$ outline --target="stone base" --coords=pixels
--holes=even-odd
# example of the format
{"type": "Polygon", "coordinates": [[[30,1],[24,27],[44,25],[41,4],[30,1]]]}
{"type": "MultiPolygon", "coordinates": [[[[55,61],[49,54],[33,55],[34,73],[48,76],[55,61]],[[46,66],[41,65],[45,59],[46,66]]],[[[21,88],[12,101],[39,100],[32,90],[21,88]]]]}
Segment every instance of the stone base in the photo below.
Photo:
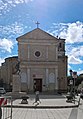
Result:
{"type": "Polygon", "coordinates": [[[16,75],[13,75],[13,90],[11,91],[16,92],[20,92],[21,90],[21,88],[20,77],[17,73],[16,75]]]}
{"type": "Polygon", "coordinates": [[[21,91],[24,92],[28,92],[28,89],[27,84],[22,82],[21,85],[21,91]]]}

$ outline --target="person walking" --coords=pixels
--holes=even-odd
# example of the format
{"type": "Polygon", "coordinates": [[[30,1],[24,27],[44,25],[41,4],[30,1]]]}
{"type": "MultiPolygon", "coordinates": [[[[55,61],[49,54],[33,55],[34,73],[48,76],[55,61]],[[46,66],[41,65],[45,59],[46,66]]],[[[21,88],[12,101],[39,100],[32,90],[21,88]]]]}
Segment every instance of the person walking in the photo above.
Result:
{"type": "Polygon", "coordinates": [[[42,103],[41,102],[39,98],[39,91],[36,91],[35,94],[36,94],[35,97],[35,102],[33,104],[35,103],[40,104],[38,102],[42,103]]]}

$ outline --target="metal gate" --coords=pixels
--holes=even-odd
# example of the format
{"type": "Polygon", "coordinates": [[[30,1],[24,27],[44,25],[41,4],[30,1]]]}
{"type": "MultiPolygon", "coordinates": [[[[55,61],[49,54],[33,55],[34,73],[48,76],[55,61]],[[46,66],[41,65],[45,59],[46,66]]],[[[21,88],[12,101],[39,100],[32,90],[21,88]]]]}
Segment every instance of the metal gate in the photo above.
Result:
{"type": "Polygon", "coordinates": [[[12,97],[10,96],[4,96],[0,97],[0,119],[12,119],[12,97]],[[2,116],[1,117],[1,115],[2,115],[2,116]]]}

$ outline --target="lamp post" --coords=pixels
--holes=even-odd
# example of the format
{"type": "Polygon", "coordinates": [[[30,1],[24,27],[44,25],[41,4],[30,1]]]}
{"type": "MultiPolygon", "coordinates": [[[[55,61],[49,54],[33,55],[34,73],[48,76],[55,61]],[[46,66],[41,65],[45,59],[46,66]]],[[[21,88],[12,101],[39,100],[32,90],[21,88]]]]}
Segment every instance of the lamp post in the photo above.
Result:
{"type": "Polygon", "coordinates": [[[73,72],[72,70],[68,71],[70,72],[70,76],[71,78],[69,83],[70,85],[70,92],[68,96],[67,94],[67,98],[68,100],[66,101],[71,101],[71,103],[74,98],[74,104],[75,102],[75,80],[77,77],[77,72],[73,72]],[[73,94],[73,90],[74,88],[74,92],[73,94]],[[74,79],[74,80],[73,81],[73,79],[74,79]]]}
{"type": "Polygon", "coordinates": [[[73,86],[73,82],[72,75],[73,71],[71,70],[69,70],[70,74],[70,78],[71,77],[69,84],[70,82],[70,94],[72,94],[73,86]]]}
{"type": "Polygon", "coordinates": [[[73,82],[74,92],[74,97],[75,95],[75,80],[77,77],[77,72],[73,72],[74,84],[73,82]]]}
{"type": "Polygon", "coordinates": [[[70,86],[70,91],[67,95],[66,98],[67,96],[67,101],[65,102],[72,102],[73,97],[72,93],[73,89],[73,85],[72,72],[74,71],[70,70],[69,69],[71,79],[70,80],[69,84],[70,86]]]}

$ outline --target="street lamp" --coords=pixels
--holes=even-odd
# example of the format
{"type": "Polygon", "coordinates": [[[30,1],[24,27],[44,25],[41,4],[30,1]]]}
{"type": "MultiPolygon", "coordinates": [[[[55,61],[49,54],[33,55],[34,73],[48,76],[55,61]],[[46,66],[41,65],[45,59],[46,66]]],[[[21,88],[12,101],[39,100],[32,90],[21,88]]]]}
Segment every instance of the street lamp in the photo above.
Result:
{"type": "Polygon", "coordinates": [[[69,85],[70,83],[70,92],[68,96],[67,94],[67,98],[68,100],[66,101],[71,101],[71,103],[74,98],[74,104],[75,102],[75,80],[77,77],[77,72],[73,72],[72,70],[69,70],[71,79],[70,80],[69,85]],[[73,91],[74,88],[74,93],[73,91]],[[74,79],[74,80],[73,81],[73,79],[74,79]]]}
{"type": "Polygon", "coordinates": [[[71,77],[69,84],[70,82],[70,94],[72,94],[73,86],[73,82],[72,75],[73,71],[71,70],[69,70],[70,74],[70,79],[71,77]]]}
{"type": "Polygon", "coordinates": [[[77,72],[73,72],[73,77],[74,81],[73,83],[74,93],[74,97],[75,95],[75,80],[77,77],[77,72]]]}
{"type": "Polygon", "coordinates": [[[69,69],[70,74],[70,78],[71,78],[69,83],[70,87],[70,91],[67,95],[66,98],[67,96],[67,102],[72,102],[73,97],[72,92],[73,88],[73,84],[72,73],[74,71],[70,70],[69,69]]]}

